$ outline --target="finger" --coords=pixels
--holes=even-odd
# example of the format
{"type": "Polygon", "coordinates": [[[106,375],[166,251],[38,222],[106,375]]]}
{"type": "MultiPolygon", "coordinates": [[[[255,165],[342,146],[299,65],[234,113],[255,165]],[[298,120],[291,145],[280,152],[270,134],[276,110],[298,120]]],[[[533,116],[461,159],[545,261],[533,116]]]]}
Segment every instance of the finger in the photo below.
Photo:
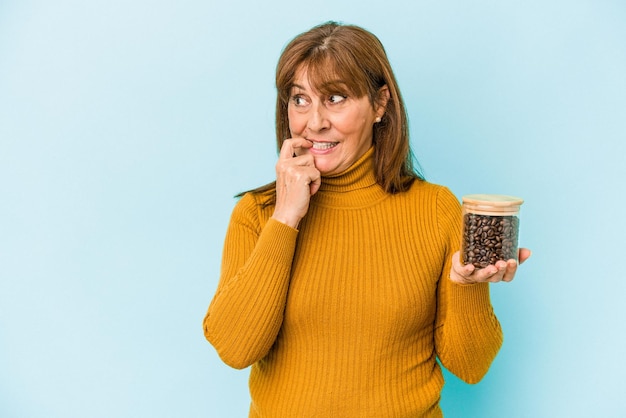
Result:
{"type": "MultiPolygon", "coordinates": [[[[497,271],[493,276],[494,282],[504,281],[506,277],[508,281],[512,280],[513,275],[507,278],[507,271],[511,268],[510,262],[514,260],[505,261],[503,260],[498,260],[495,264],[497,271]]],[[[513,261],[513,268],[516,268],[517,263],[513,261]]]]}
{"type": "Polygon", "coordinates": [[[518,264],[515,260],[508,260],[507,263],[506,268],[502,281],[509,282],[513,280],[517,270],[518,264]]]}
{"type": "Polygon", "coordinates": [[[453,254],[452,259],[452,266],[455,271],[459,274],[465,276],[469,276],[474,272],[475,268],[474,264],[462,264],[460,257],[460,252],[458,251],[453,254]]]}
{"type": "Polygon", "coordinates": [[[475,270],[475,266],[472,264],[463,265],[460,260],[460,252],[458,251],[453,254],[452,259],[452,264],[450,272],[450,279],[456,283],[467,284],[472,282],[471,276],[475,270]]]}
{"type": "Polygon", "coordinates": [[[481,281],[495,283],[503,281],[508,282],[512,281],[515,275],[518,265],[515,260],[511,259],[512,260],[505,261],[501,260],[497,261],[495,265],[490,265],[477,271],[475,275],[475,279],[477,282],[481,281]]]}
{"type": "Polygon", "coordinates": [[[495,265],[488,265],[488,266],[478,269],[473,273],[472,278],[473,282],[497,282],[501,280],[504,274],[504,267],[502,269],[495,265]]]}
{"type": "Polygon", "coordinates": [[[311,179],[311,183],[309,184],[310,188],[310,194],[311,196],[315,194],[319,189],[321,185],[321,176],[320,172],[316,169],[315,168],[316,174],[317,175],[312,176],[311,179]]]}
{"type": "Polygon", "coordinates": [[[279,154],[279,159],[283,159],[291,157],[293,153],[291,141],[293,140],[289,139],[285,139],[281,147],[279,154]]]}
{"type": "MultiPolygon", "coordinates": [[[[306,154],[306,151],[312,147],[314,145],[310,141],[303,139],[303,141],[298,141],[293,143],[292,146],[294,153],[293,152],[293,157],[301,156],[306,154]]],[[[297,139],[301,139],[303,138],[299,138],[297,139]]]]}
{"type": "Polygon", "coordinates": [[[311,147],[312,143],[303,138],[289,138],[284,141],[280,151],[279,157],[284,159],[288,158],[292,158],[302,154],[302,149],[307,149],[311,147]]]}
{"type": "Polygon", "coordinates": [[[521,264],[529,258],[532,254],[531,250],[530,250],[526,248],[520,248],[518,252],[519,264],[521,264]]]}

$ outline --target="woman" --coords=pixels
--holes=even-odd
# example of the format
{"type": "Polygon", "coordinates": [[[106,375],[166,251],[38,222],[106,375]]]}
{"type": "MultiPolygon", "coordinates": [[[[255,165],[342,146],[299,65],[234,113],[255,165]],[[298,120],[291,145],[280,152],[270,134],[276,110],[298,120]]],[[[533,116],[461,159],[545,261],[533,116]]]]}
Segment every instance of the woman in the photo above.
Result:
{"type": "MultiPolygon", "coordinates": [[[[276,85],[278,90],[276,120],[279,157],[276,166],[276,182],[243,194],[234,209],[225,240],[220,283],[204,320],[204,333],[226,364],[239,369],[252,365],[249,383],[251,395],[250,417],[442,417],[439,400],[444,378],[437,361],[466,382],[478,382],[487,371],[503,340],[500,326],[490,304],[488,282],[512,281],[518,264],[513,259],[480,269],[459,262],[460,204],[447,188],[425,182],[413,169],[404,104],[383,47],[376,37],[360,27],[340,25],[328,22],[298,36],[287,45],[277,64],[276,85]]],[[[528,250],[520,250],[520,262],[530,255],[528,250]]]]}

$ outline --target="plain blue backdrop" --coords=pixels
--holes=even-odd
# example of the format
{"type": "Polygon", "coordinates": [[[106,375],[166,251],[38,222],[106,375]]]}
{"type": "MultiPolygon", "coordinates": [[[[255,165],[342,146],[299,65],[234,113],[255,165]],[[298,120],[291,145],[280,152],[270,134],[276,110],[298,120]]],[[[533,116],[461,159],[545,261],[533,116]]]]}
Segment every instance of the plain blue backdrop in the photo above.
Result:
{"type": "Polygon", "coordinates": [[[625,417],[624,259],[626,227],[623,204],[626,176],[626,4],[620,0],[438,1],[321,0],[310,2],[94,0],[5,0],[0,3],[0,417],[7,418],[245,417],[248,407],[247,372],[225,367],[202,335],[201,321],[217,284],[223,238],[236,193],[273,180],[275,158],[273,69],[287,40],[314,25],[330,19],[361,25],[378,35],[386,47],[408,107],[413,147],[428,180],[448,186],[458,197],[470,193],[502,193],[522,196],[521,243],[535,252],[511,284],[492,285],[492,299],[505,331],[505,343],[488,376],[474,387],[448,375],[441,402],[447,417],[625,417]]]}

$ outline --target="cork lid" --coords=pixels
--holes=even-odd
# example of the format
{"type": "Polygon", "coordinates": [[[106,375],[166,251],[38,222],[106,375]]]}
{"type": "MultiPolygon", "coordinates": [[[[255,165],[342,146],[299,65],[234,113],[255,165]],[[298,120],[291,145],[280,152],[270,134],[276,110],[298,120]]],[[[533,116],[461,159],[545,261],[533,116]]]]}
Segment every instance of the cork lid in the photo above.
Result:
{"type": "Polygon", "coordinates": [[[467,209],[477,213],[482,212],[494,212],[504,214],[512,214],[518,212],[520,207],[524,201],[518,197],[506,195],[492,194],[470,194],[462,197],[463,204],[467,209]]]}

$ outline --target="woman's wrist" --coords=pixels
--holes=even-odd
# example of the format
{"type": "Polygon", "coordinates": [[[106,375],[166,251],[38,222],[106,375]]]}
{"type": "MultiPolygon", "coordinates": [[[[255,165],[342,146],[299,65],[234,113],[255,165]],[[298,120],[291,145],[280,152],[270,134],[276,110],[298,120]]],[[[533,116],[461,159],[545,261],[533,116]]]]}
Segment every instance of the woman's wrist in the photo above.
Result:
{"type": "Polygon", "coordinates": [[[298,226],[300,221],[300,218],[296,216],[279,213],[275,212],[272,216],[273,219],[286,225],[292,228],[297,229],[298,226]]]}

